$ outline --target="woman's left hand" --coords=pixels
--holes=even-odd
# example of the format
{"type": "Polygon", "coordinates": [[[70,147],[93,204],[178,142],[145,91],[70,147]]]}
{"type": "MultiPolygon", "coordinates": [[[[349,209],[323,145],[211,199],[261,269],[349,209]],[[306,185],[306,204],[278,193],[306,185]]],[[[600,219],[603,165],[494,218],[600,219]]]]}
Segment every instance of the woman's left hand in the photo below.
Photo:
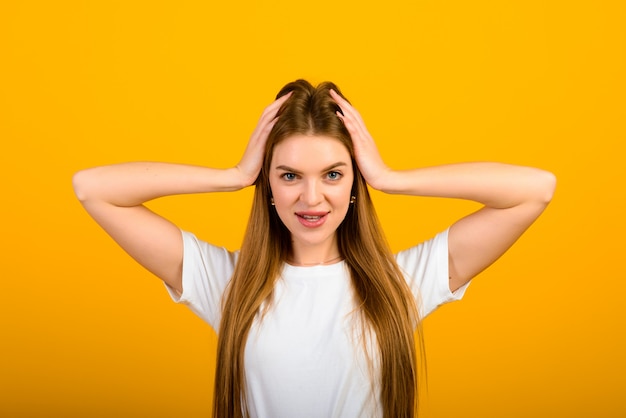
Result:
{"type": "Polygon", "coordinates": [[[361,116],[357,110],[353,107],[335,91],[331,89],[330,94],[342,110],[336,114],[343,122],[351,136],[353,142],[355,157],[356,161],[361,172],[367,183],[375,189],[382,190],[385,183],[385,178],[391,173],[391,169],[385,164],[372,137],[365,126],[361,116]]]}

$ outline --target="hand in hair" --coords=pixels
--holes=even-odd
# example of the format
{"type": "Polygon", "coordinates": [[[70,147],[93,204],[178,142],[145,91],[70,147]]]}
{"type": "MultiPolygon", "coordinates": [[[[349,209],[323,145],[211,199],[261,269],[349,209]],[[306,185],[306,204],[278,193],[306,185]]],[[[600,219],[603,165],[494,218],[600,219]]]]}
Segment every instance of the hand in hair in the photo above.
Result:
{"type": "Polygon", "coordinates": [[[354,148],[355,159],[361,172],[367,183],[375,189],[380,190],[385,182],[385,177],[392,171],[384,162],[379,152],[374,140],[368,131],[362,118],[358,111],[353,107],[335,91],[331,89],[330,94],[342,110],[336,115],[342,120],[351,137],[354,148]]]}
{"type": "Polygon", "coordinates": [[[483,204],[483,208],[457,221],[450,227],[448,237],[450,290],[455,291],[494,262],[513,244],[544,210],[552,198],[556,182],[554,175],[546,171],[535,168],[488,162],[480,162],[453,164],[404,170],[392,170],[385,165],[358,112],[336,93],[331,91],[331,96],[340,107],[343,114],[337,113],[338,117],[343,121],[352,138],[356,161],[366,181],[374,188],[383,192],[417,196],[443,197],[470,200],[483,204]]]}
{"type": "Polygon", "coordinates": [[[290,97],[291,92],[276,100],[265,108],[249,141],[243,156],[240,161],[236,166],[241,175],[242,181],[242,188],[252,185],[255,181],[261,169],[263,162],[265,146],[268,136],[277,120],[277,114],[281,106],[290,97]]]}

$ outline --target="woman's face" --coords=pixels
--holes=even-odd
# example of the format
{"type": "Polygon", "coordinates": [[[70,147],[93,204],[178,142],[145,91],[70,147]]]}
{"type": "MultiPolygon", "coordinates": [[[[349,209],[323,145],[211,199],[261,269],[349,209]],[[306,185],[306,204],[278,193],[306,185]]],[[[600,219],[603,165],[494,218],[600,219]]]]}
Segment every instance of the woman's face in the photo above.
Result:
{"type": "Polygon", "coordinates": [[[312,257],[336,254],[336,230],[345,217],[350,205],[351,193],[354,176],[351,157],[346,147],[337,139],[325,136],[294,135],[280,142],[274,149],[270,167],[269,178],[275,208],[280,218],[291,234],[293,249],[299,258],[307,258],[307,250],[312,257]]]}

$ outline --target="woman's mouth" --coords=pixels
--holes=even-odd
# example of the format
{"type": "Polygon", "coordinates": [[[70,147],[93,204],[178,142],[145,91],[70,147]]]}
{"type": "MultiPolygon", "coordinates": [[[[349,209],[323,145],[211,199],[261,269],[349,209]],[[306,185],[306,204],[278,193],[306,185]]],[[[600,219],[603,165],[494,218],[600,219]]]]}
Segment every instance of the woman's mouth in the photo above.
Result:
{"type": "Polygon", "coordinates": [[[315,228],[323,225],[326,220],[327,216],[329,212],[297,212],[296,215],[299,222],[304,226],[310,228],[315,228]]]}

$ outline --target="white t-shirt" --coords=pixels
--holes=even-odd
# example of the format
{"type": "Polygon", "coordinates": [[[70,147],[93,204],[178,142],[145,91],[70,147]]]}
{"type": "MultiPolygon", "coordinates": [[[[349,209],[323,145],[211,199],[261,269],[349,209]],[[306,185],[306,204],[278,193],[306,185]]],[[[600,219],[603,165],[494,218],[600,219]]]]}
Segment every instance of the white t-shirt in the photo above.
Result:
{"type": "MultiPolygon", "coordinates": [[[[254,320],[245,348],[246,387],[249,412],[252,417],[290,418],[295,417],[369,417],[382,416],[376,381],[368,364],[355,316],[349,273],[344,261],[331,265],[304,267],[285,265],[275,286],[273,304],[261,321],[254,320]]],[[[221,298],[237,262],[238,252],[231,252],[199,240],[191,233],[183,232],[184,246],[183,277],[183,294],[179,297],[168,287],[170,294],[175,301],[185,304],[217,331],[221,317],[221,298]]],[[[440,305],[461,298],[467,285],[453,293],[449,291],[447,230],[430,240],[398,254],[396,258],[418,303],[421,319],[440,305]]]]}

